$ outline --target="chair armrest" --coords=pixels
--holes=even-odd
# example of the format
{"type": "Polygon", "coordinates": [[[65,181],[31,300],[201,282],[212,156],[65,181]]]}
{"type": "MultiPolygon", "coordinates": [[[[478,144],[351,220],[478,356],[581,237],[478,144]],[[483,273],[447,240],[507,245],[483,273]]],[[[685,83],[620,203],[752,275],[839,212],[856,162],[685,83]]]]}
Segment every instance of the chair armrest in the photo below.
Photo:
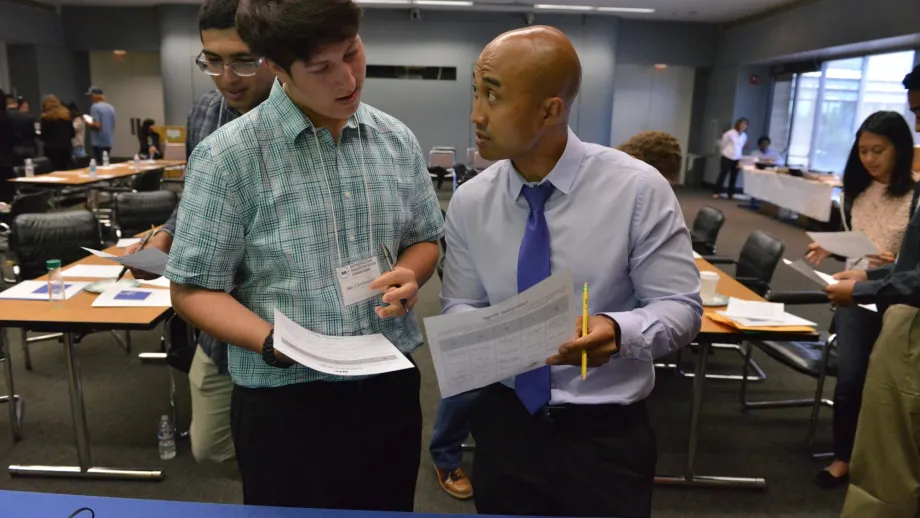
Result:
{"type": "Polygon", "coordinates": [[[11,228],[8,224],[4,222],[0,222],[0,231],[8,237],[11,236],[12,232],[11,228]]]}
{"type": "Polygon", "coordinates": [[[733,264],[731,265],[737,264],[737,260],[729,257],[723,256],[718,256],[712,255],[714,256],[704,256],[701,258],[712,264],[733,264]]]}
{"type": "Polygon", "coordinates": [[[825,304],[830,302],[827,294],[821,291],[792,291],[788,292],[772,292],[765,297],[768,301],[794,305],[811,304],[825,304]]]}
{"type": "Polygon", "coordinates": [[[763,296],[764,294],[769,293],[770,285],[758,278],[748,277],[735,277],[735,280],[756,293],[763,296]]]}

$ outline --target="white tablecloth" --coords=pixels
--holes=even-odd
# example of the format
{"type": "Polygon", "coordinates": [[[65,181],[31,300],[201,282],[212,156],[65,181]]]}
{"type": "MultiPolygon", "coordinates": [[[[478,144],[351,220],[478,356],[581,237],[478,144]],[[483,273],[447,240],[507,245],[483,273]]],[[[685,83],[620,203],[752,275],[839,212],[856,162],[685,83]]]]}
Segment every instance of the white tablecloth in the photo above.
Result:
{"type": "Polygon", "coordinates": [[[744,176],[744,190],[745,194],[822,222],[828,222],[830,218],[834,186],[823,182],[758,169],[752,166],[745,166],[741,168],[744,176]]]}

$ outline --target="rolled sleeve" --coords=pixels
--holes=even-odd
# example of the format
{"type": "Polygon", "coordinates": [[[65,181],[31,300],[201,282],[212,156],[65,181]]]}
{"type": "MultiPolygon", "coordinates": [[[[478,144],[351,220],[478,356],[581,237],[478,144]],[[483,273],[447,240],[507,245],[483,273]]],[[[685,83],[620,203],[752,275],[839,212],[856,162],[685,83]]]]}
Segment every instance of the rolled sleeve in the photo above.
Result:
{"type": "Polygon", "coordinates": [[[173,244],[169,256],[165,276],[174,283],[192,285],[211,290],[231,291],[234,286],[234,280],[244,252],[245,235],[237,193],[231,186],[228,165],[211,154],[206,142],[199,145],[190,158],[188,168],[190,172],[179,207],[173,244]]]}
{"type": "Polygon", "coordinates": [[[408,232],[404,234],[400,247],[404,249],[421,242],[437,242],[444,236],[444,220],[442,216],[439,202],[430,178],[421,148],[414,136],[409,134],[412,144],[412,151],[415,157],[413,174],[415,193],[412,203],[412,209],[413,215],[411,224],[408,232]]]}
{"type": "Polygon", "coordinates": [[[464,225],[465,205],[463,201],[463,193],[458,191],[449,205],[445,226],[445,234],[447,246],[447,251],[444,262],[444,275],[442,281],[442,290],[440,296],[443,314],[458,313],[488,306],[488,295],[477,272],[467,245],[466,232],[464,225]]]}
{"type": "Polygon", "coordinates": [[[630,259],[630,277],[638,304],[637,308],[630,311],[603,312],[620,325],[620,355],[624,358],[652,361],[690,343],[700,330],[703,311],[699,293],[701,284],[698,269],[692,257],[691,239],[682,216],[679,204],[670,187],[663,178],[652,177],[645,189],[641,191],[633,217],[630,259]]]}

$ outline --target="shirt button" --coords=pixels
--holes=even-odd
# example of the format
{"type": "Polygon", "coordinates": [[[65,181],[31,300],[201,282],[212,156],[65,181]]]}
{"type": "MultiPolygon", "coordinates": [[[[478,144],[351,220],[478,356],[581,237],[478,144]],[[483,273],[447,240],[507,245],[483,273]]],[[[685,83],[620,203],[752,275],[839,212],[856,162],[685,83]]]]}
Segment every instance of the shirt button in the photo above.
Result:
{"type": "Polygon", "coordinates": [[[356,239],[354,235],[353,234],[349,236],[349,239],[351,242],[355,242],[356,239]]]}
{"type": "Polygon", "coordinates": [[[351,197],[351,193],[346,191],[344,194],[344,195],[346,199],[350,199],[351,197]]]}

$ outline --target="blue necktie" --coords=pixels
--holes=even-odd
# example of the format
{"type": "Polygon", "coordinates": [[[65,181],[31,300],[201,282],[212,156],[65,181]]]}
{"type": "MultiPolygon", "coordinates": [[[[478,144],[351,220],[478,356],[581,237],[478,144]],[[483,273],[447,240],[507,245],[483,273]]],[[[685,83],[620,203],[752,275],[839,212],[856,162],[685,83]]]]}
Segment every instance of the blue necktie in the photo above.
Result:
{"type": "MultiPolygon", "coordinates": [[[[554,191],[553,185],[547,181],[536,187],[523,186],[521,193],[529,204],[530,212],[526,222],[525,233],[519,250],[517,283],[519,294],[549,277],[551,273],[550,244],[549,231],[544,212],[544,206],[554,191]]],[[[550,401],[550,366],[543,366],[537,369],[515,376],[515,392],[529,412],[533,414],[550,401]]]]}

